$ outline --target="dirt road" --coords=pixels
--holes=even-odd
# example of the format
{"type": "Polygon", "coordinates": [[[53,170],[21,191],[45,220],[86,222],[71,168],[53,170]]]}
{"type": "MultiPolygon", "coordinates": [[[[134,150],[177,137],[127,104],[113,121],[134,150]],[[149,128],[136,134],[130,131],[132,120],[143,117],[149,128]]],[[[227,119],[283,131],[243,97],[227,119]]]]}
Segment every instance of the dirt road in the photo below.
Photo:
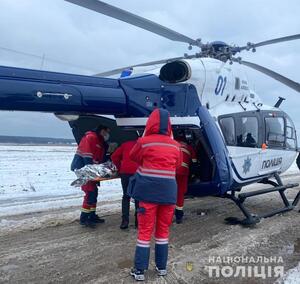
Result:
{"type": "MultiPolygon", "coordinates": [[[[120,217],[118,212],[111,212],[106,218],[106,224],[100,225],[94,230],[80,227],[77,221],[73,221],[53,223],[30,230],[21,227],[16,230],[7,231],[0,236],[0,283],[135,283],[128,274],[131,267],[135,244],[136,230],[132,227],[126,231],[119,230],[120,217]]],[[[285,271],[297,266],[300,260],[300,213],[296,210],[275,217],[262,220],[255,228],[245,228],[238,226],[231,226],[224,223],[224,217],[241,215],[234,204],[230,201],[218,198],[204,198],[200,199],[187,200],[185,222],[180,225],[174,225],[172,229],[169,262],[169,275],[164,278],[157,278],[153,270],[154,265],[152,260],[149,270],[146,275],[146,283],[274,283],[276,277],[242,277],[241,273],[236,277],[209,277],[208,268],[213,257],[256,257],[261,256],[282,258],[285,271]]],[[[281,205],[278,194],[274,193],[263,197],[255,197],[246,202],[248,206],[258,213],[281,205]]],[[[292,199],[300,188],[289,190],[288,197],[292,199]]],[[[288,182],[299,182],[300,178],[295,176],[289,176],[288,182]]],[[[46,214],[34,214],[33,218],[39,219],[46,214]]],[[[27,216],[18,216],[14,218],[19,220],[27,216]]],[[[228,264],[235,268],[238,264],[228,264]]],[[[70,212],[76,210],[71,208],[70,212]]]]}

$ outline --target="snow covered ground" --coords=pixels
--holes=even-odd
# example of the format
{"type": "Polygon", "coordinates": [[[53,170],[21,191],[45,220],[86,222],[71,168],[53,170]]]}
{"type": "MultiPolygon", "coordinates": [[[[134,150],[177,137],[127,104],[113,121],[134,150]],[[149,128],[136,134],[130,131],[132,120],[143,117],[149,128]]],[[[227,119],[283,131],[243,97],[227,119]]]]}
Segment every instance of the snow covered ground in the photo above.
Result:
{"type": "MultiPolygon", "coordinates": [[[[12,146],[0,145],[0,217],[30,213],[75,206],[79,206],[82,201],[82,191],[78,188],[71,187],[70,184],[75,178],[75,174],[70,171],[70,165],[75,151],[75,147],[67,146],[12,146]]],[[[115,201],[121,198],[122,192],[120,182],[117,178],[117,180],[102,182],[99,193],[99,201],[115,201]]],[[[295,163],[286,174],[293,174],[299,171],[295,163]]]]}
{"type": "MultiPolygon", "coordinates": [[[[70,187],[70,183],[76,178],[74,173],[70,171],[70,165],[75,151],[75,147],[67,146],[8,146],[0,145],[0,217],[37,212],[68,207],[77,206],[81,205],[83,193],[79,188],[70,187]]],[[[120,199],[122,192],[119,179],[115,180],[102,182],[99,193],[99,201],[111,201],[120,199]]]]}
{"type": "MultiPolygon", "coordinates": [[[[70,186],[70,184],[75,178],[74,173],[70,171],[70,165],[75,151],[75,147],[67,146],[15,146],[0,145],[0,217],[44,211],[76,206],[80,206],[83,194],[81,190],[70,186]]],[[[102,182],[99,193],[99,201],[115,201],[121,198],[122,192],[120,182],[117,178],[117,180],[102,182]]],[[[294,163],[286,174],[296,174],[299,170],[294,163]]]]}
{"type": "MultiPolygon", "coordinates": [[[[75,147],[67,146],[14,146],[0,145],[0,233],[6,234],[8,231],[22,229],[26,228],[33,229],[44,227],[55,226],[59,224],[69,223],[78,218],[78,208],[81,204],[83,194],[79,188],[70,187],[70,183],[75,179],[75,174],[70,171],[70,165],[75,151],[75,147]],[[34,213],[41,212],[38,219],[34,213]],[[21,214],[25,217],[17,216],[21,214]]],[[[112,181],[102,182],[99,193],[99,201],[101,204],[101,214],[115,210],[120,208],[120,200],[122,193],[120,182],[118,179],[112,181]]],[[[300,263],[299,266],[286,272],[285,276],[276,283],[295,284],[300,284],[300,263]]],[[[298,167],[294,163],[284,175],[293,175],[299,173],[298,167]]]]}

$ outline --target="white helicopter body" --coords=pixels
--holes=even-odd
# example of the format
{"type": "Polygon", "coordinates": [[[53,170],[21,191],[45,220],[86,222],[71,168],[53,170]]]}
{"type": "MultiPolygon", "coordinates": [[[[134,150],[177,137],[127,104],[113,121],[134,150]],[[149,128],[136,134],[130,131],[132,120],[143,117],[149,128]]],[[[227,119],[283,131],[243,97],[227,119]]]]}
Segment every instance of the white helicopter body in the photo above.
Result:
{"type": "MultiPolygon", "coordinates": [[[[220,117],[252,112],[257,113],[264,111],[271,115],[284,113],[277,108],[265,105],[257,94],[250,89],[247,77],[245,73],[239,66],[226,63],[220,61],[212,58],[195,58],[183,60],[189,65],[191,72],[190,78],[185,83],[195,85],[201,104],[207,106],[209,112],[214,119],[223,136],[222,127],[219,122],[220,117]]],[[[275,172],[282,173],[286,171],[293,163],[297,155],[295,148],[288,150],[283,148],[268,148],[267,141],[264,141],[263,145],[258,144],[254,147],[243,147],[227,145],[229,156],[232,162],[234,180],[240,185],[252,183],[258,180],[263,176],[270,175],[275,172]]],[[[163,64],[150,66],[133,68],[130,76],[139,76],[150,73],[159,76],[163,64]]],[[[193,116],[188,117],[171,117],[172,124],[175,126],[182,125],[189,125],[200,126],[200,118],[193,116]]],[[[139,127],[144,126],[146,122],[146,118],[116,118],[117,125],[122,126],[135,126],[139,127]]],[[[293,138],[297,139],[295,133],[293,138]]]]}

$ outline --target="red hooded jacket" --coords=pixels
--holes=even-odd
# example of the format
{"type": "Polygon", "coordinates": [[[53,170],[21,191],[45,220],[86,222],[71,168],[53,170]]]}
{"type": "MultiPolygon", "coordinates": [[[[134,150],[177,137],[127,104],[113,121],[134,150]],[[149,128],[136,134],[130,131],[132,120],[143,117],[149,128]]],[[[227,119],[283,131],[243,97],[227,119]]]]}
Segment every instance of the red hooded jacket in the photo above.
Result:
{"type": "Polygon", "coordinates": [[[83,167],[88,164],[98,164],[103,162],[106,150],[105,149],[104,140],[102,136],[96,134],[96,132],[92,131],[88,131],[83,137],[80,142],[75,155],[72,162],[71,169],[72,170],[79,169],[83,167]]]}
{"type": "Polygon", "coordinates": [[[177,187],[175,178],[176,174],[176,169],[181,165],[182,161],[179,143],[173,139],[171,125],[168,111],[161,109],[156,109],[151,114],[148,119],[143,137],[139,139],[130,154],[130,158],[139,165],[135,179],[135,183],[134,187],[129,195],[138,200],[143,201],[164,204],[175,204],[176,202],[177,187]]]}
{"type": "Polygon", "coordinates": [[[116,166],[118,169],[119,173],[124,174],[135,174],[138,167],[138,164],[130,159],[129,155],[132,149],[136,144],[137,140],[132,140],[124,143],[119,147],[118,147],[112,155],[111,158],[113,162],[116,166]]]}

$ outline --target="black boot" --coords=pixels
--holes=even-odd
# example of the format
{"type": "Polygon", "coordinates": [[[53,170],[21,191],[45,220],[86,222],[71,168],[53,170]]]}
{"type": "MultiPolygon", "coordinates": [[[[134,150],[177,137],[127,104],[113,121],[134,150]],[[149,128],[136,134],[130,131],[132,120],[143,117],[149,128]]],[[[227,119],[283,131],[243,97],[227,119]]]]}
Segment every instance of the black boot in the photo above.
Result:
{"type": "Polygon", "coordinates": [[[90,214],[92,213],[89,213],[81,212],[80,219],[80,224],[83,226],[91,228],[95,228],[96,226],[97,225],[90,220],[90,214]]]}
{"type": "Polygon", "coordinates": [[[105,219],[99,217],[95,212],[91,212],[90,215],[91,213],[90,217],[90,221],[96,224],[104,223],[105,221],[105,219]]]}
{"type": "Polygon", "coordinates": [[[122,229],[123,230],[128,228],[129,224],[129,223],[128,219],[124,218],[122,218],[122,223],[121,221],[120,229],[122,229]]]}
{"type": "Polygon", "coordinates": [[[183,210],[175,209],[175,213],[176,221],[177,224],[181,224],[183,221],[183,217],[184,213],[183,210]]]}

